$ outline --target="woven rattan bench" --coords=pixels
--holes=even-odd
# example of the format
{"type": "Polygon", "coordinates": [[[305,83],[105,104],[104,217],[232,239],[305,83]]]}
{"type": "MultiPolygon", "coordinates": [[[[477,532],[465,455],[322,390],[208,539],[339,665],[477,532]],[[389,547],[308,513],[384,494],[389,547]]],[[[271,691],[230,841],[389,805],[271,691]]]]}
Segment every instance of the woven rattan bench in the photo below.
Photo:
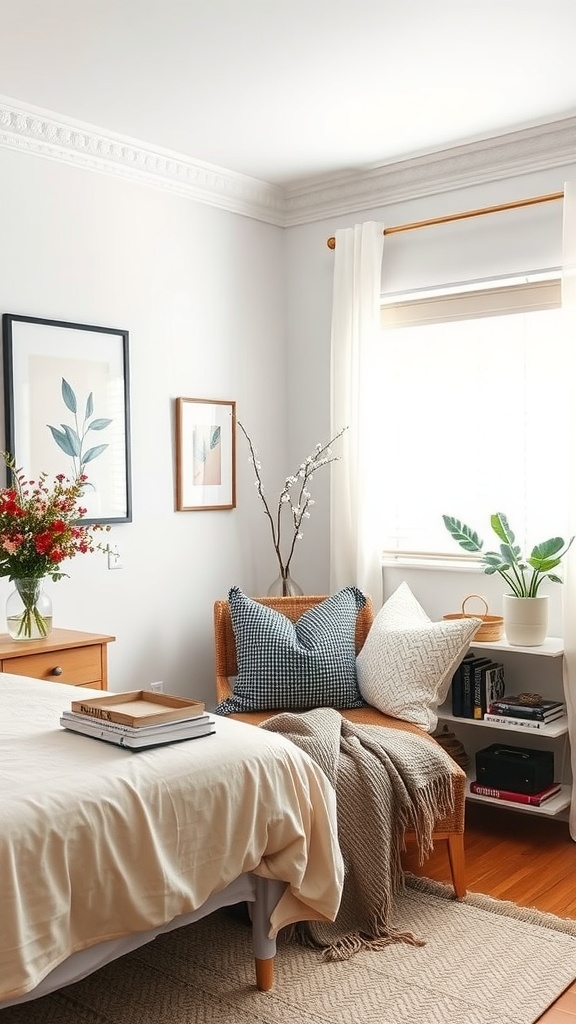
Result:
{"type": "MultiPolygon", "coordinates": [[[[434,826],[433,841],[445,841],[447,845],[452,882],[456,898],[464,898],[466,891],[464,845],[465,798],[466,778],[464,771],[454,762],[453,766],[454,786],[454,811],[450,816],[438,820],[434,826]]],[[[236,647],[228,600],[217,600],[214,605],[215,650],[216,662],[216,694],[218,703],[224,700],[232,694],[231,680],[237,673],[236,647]]],[[[385,715],[372,706],[356,709],[342,710],[341,714],[351,721],[360,724],[378,725],[407,730],[420,735],[434,745],[436,740],[417,726],[385,715]]],[[[257,599],[263,604],[281,612],[293,621],[299,618],[307,609],[324,600],[324,596],[301,596],[297,597],[274,597],[257,599]]],[[[373,620],[373,607],[369,598],[358,614],[356,629],[356,654],[361,650],[373,620]]],[[[275,711],[234,713],[230,717],[252,724],[257,725],[273,715],[275,711]]],[[[415,837],[407,832],[406,843],[414,841],[415,837]]]]}

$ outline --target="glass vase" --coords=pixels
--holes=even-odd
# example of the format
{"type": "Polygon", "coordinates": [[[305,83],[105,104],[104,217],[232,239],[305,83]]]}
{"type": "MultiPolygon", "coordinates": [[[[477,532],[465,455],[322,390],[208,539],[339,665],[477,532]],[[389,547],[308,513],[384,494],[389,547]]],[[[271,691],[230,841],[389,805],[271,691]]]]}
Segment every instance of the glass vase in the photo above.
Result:
{"type": "Polygon", "coordinates": [[[303,589],[294,581],[289,572],[281,573],[269,588],[266,595],[270,597],[281,596],[287,597],[296,596],[303,596],[303,589]]]}
{"type": "Polygon", "coordinates": [[[7,630],[11,638],[18,641],[28,641],[42,639],[48,636],[52,629],[52,603],[50,598],[43,589],[43,578],[23,578],[13,580],[15,589],[9,594],[6,605],[6,618],[7,630]]]}

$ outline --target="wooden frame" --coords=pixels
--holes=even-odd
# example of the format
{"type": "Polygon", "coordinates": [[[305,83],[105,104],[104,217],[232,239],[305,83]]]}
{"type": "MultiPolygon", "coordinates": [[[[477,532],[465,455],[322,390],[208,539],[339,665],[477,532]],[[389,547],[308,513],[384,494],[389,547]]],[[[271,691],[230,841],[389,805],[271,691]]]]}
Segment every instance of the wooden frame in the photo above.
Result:
{"type": "MultiPolygon", "coordinates": [[[[52,478],[61,473],[71,480],[85,474],[88,479],[81,502],[87,510],[83,523],[118,523],[131,521],[131,479],[130,456],[128,331],[41,318],[4,314],[2,318],[6,448],[27,478],[37,480],[42,471],[52,478]]],[[[9,470],[6,482],[12,482],[9,470]]]]}
{"type": "Polygon", "coordinates": [[[236,451],[236,403],[232,401],[186,398],[176,398],[176,507],[178,511],[233,509],[236,505],[236,475],[235,471],[236,451]]]}

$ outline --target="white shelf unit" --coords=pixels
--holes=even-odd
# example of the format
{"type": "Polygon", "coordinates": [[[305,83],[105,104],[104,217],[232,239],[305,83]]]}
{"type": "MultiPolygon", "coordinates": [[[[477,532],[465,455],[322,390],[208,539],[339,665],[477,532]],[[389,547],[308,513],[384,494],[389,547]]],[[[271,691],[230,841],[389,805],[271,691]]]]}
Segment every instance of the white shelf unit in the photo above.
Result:
{"type": "MultiPolygon", "coordinates": [[[[474,802],[490,804],[502,808],[550,817],[566,814],[571,802],[572,782],[570,764],[567,717],[563,717],[541,729],[537,729],[453,716],[451,709],[451,693],[438,712],[439,725],[448,723],[463,744],[472,761],[467,788],[467,799],[474,802]],[[540,807],[471,793],[469,786],[474,777],[475,752],[495,741],[503,732],[514,735],[514,744],[535,749],[553,749],[555,761],[555,780],[562,784],[561,791],[540,807]]],[[[550,637],[539,647],[522,647],[509,644],[507,640],[488,642],[472,642],[471,649],[476,653],[495,651],[495,660],[501,660],[505,667],[506,693],[516,693],[527,690],[540,693],[546,697],[565,700],[562,675],[563,642],[561,638],[550,637]]]]}

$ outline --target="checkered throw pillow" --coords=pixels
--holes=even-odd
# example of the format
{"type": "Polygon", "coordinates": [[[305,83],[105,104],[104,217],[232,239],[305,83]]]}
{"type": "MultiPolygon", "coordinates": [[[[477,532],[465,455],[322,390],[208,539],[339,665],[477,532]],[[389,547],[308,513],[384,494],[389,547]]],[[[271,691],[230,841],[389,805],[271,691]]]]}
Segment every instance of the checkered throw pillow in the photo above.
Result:
{"type": "Polygon", "coordinates": [[[248,597],[237,587],[232,587],[229,593],[230,612],[236,641],[238,671],[232,696],[219,704],[215,710],[221,714],[267,710],[302,710],[318,707],[351,708],[364,706],[356,681],[355,632],[357,613],[365,605],[366,597],[356,587],[347,587],[309,609],[294,623],[283,614],[248,597]]]}

